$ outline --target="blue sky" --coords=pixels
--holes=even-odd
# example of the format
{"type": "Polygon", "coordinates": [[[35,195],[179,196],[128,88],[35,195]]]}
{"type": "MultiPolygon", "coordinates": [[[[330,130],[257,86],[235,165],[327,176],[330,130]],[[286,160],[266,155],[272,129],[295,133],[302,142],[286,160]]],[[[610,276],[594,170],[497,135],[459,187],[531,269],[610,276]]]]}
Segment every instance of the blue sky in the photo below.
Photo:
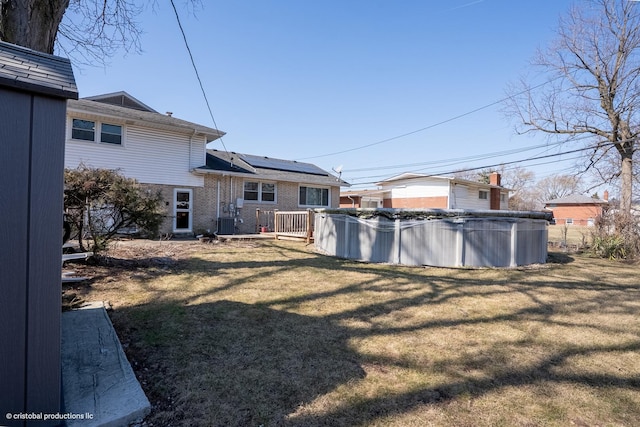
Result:
{"type": "MultiPolygon", "coordinates": [[[[218,128],[227,132],[222,144],[216,140],[212,148],[313,163],[327,170],[343,165],[343,178],[358,188],[402,172],[445,173],[459,168],[483,166],[557,152],[558,147],[543,147],[486,159],[475,158],[487,153],[498,153],[546,144],[544,136],[515,135],[514,124],[500,112],[502,104],[490,105],[505,97],[507,85],[525,75],[537,47],[544,47],[553,39],[560,15],[568,10],[571,0],[395,0],[205,1],[202,9],[186,10],[184,1],[175,1],[218,128]]],[[[124,90],[160,112],[171,111],[175,117],[214,127],[170,3],[166,0],[141,15],[143,54],[118,54],[105,68],[79,67],[74,71],[81,97],[124,90]]],[[[520,164],[536,172],[537,177],[568,172],[572,162],[567,155],[562,163],[562,157],[520,164]]]]}

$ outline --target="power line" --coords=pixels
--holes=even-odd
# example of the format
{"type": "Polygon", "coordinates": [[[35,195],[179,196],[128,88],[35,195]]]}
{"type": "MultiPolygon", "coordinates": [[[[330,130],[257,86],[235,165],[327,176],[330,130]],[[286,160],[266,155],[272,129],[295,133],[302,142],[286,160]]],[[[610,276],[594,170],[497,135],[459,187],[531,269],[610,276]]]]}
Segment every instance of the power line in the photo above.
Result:
{"type": "MultiPolygon", "coordinates": [[[[601,143],[590,146],[558,153],[544,155],[532,157],[525,159],[480,166],[440,172],[431,174],[426,176],[448,175],[459,172],[465,172],[485,169],[495,167],[514,164],[522,163],[535,160],[545,159],[568,154],[576,153],[596,148],[597,146],[612,145],[618,144],[626,141],[619,141],[615,142],[601,143]]],[[[351,180],[377,178],[383,177],[389,175],[374,175],[376,176],[355,177],[351,180]]],[[[379,181],[372,181],[359,183],[357,185],[374,184],[379,181]]]]}
{"type": "Polygon", "coordinates": [[[420,166],[436,165],[444,163],[448,165],[452,164],[451,162],[459,163],[459,162],[479,160],[519,153],[540,148],[549,148],[563,144],[566,141],[556,142],[557,143],[548,144],[546,143],[522,148],[518,148],[483,154],[443,160],[437,160],[426,162],[415,163],[395,165],[353,169],[347,169],[343,170],[343,173],[348,173],[370,171],[396,169],[403,169],[420,166]]]}
{"type": "Polygon", "coordinates": [[[419,129],[389,138],[372,143],[340,151],[319,155],[300,158],[295,160],[307,160],[331,156],[355,151],[367,148],[409,136],[459,119],[483,110],[506,101],[509,99],[520,95],[543,86],[556,80],[563,76],[558,76],[515,94],[506,97],[458,115],[424,127],[419,129]]]}
{"type": "MultiPolygon", "coordinates": [[[[197,79],[204,99],[210,116],[212,120],[215,129],[218,130],[218,127],[215,119],[201,79],[191,50],[184,30],[180,20],[178,12],[173,0],[170,0],[171,5],[172,5],[177,22],[185,44],[187,50],[197,79]]],[[[219,139],[225,151],[228,152],[223,140],[222,136],[220,136],[219,139]]]]}

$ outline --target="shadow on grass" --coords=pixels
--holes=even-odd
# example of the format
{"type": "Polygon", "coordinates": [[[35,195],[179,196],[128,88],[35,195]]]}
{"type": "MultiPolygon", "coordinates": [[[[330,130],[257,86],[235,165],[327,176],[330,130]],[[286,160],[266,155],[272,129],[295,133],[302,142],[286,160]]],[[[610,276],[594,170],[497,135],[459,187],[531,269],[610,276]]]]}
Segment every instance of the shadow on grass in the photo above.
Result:
{"type": "Polygon", "coordinates": [[[283,425],[286,415],[295,411],[301,404],[310,402],[340,385],[364,377],[365,373],[358,363],[358,355],[351,350],[347,342],[348,331],[324,319],[290,313],[271,309],[265,306],[243,304],[229,300],[183,307],[179,303],[139,306],[121,310],[115,317],[121,321],[128,318],[129,326],[119,323],[119,329],[124,331],[130,353],[137,359],[136,352],[153,346],[154,351],[144,353],[144,366],[138,366],[137,373],[144,384],[154,383],[150,397],[155,410],[154,421],[163,425],[202,425],[203,420],[210,420],[206,425],[225,426],[283,425]],[[168,383],[165,375],[167,369],[181,372],[168,383]],[[168,396],[176,396],[171,404],[166,404],[168,396]]]}
{"type": "Polygon", "coordinates": [[[571,256],[565,253],[559,252],[548,252],[547,259],[547,263],[558,264],[567,264],[575,261],[575,259],[571,256]]]}
{"type": "MultiPolygon", "coordinates": [[[[546,384],[575,384],[578,388],[629,390],[640,390],[640,377],[633,374],[557,369],[577,358],[601,354],[611,357],[619,353],[640,351],[640,341],[634,325],[602,324],[585,321],[592,311],[637,316],[638,286],[602,282],[587,278],[564,278],[565,267],[559,265],[542,271],[540,279],[531,280],[532,271],[509,271],[479,280],[475,272],[459,271],[438,275],[427,270],[370,265],[300,252],[305,257],[295,258],[296,250],[274,246],[279,255],[272,260],[218,262],[199,259],[185,269],[196,266],[189,280],[204,280],[207,275],[224,273],[228,279],[194,297],[124,308],[113,313],[114,323],[127,342],[128,354],[141,363],[136,369],[154,406],[153,425],[280,426],[369,425],[420,407],[452,402],[462,396],[475,398],[508,388],[546,384]],[[450,372],[447,380],[386,396],[352,395],[318,412],[299,410],[341,386],[365,379],[365,366],[380,366],[390,369],[422,370],[438,374],[450,372]],[[420,332],[419,339],[432,340],[431,334],[466,333],[470,340],[437,364],[418,363],[408,357],[390,357],[380,352],[358,352],[351,342],[383,336],[393,337],[420,332]],[[273,297],[255,284],[258,279],[267,284],[281,273],[311,269],[318,275],[318,283],[288,296],[273,297]],[[535,330],[555,326],[578,335],[593,331],[596,335],[625,336],[611,343],[575,344],[569,334],[560,336],[568,341],[549,350],[535,330]],[[296,314],[306,312],[315,304],[332,304],[336,298],[349,301],[361,298],[364,292],[374,296],[350,307],[316,316],[296,314]],[[443,316],[408,321],[404,318],[372,324],[366,322],[417,308],[426,311],[439,309],[446,304],[443,316]],[[358,279],[327,290],[320,285],[334,272],[363,274],[358,279]],[[232,289],[242,292],[264,292],[255,305],[222,299],[232,289]],[[482,305],[495,297],[521,299],[521,305],[505,306],[505,310],[485,311],[482,305]],[[534,364],[516,363],[513,358],[529,353],[531,348],[542,355],[534,364]],[[486,327],[491,344],[477,345],[475,354],[468,347],[486,327]],[[523,341],[515,341],[501,333],[525,330],[523,341]],[[193,306],[188,303],[206,297],[209,301],[193,306]],[[549,292],[559,292],[562,299],[549,298],[549,292]],[[469,370],[483,373],[478,376],[465,375],[469,370]],[[580,291],[579,296],[563,292],[580,291]]],[[[630,416],[639,415],[638,408],[632,410],[630,416]]],[[[625,408],[635,407],[632,398],[625,408]]]]}

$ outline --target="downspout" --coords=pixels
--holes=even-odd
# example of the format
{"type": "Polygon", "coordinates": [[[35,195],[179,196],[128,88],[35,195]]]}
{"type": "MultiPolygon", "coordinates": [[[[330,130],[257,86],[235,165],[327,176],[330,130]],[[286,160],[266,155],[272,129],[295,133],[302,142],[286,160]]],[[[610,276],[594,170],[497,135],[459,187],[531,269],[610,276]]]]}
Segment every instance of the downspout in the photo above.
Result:
{"type": "Polygon", "coordinates": [[[221,216],[220,215],[220,190],[221,186],[220,179],[219,177],[217,180],[216,207],[216,234],[219,230],[218,229],[218,220],[221,216]]]}
{"type": "Polygon", "coordinates": [[[352,208],[355,208],[355,200],[351,197],[353,196],[347,196],[348,199],[351,200],[352,204],[352,208]]]}
{"type": "MultiPolygon", "coordinates": [[[[193,133],[190,137],[189,142],[189,157],[188,162],[189,170],[193,169],[192,168],[192,161],[193,143],[193,139],[195,136],[197,132],[196,128],[195,130],[194,128],[193,133]]],[[[206,160],[206,150],[205,152],[205,162],[206,160]]]]}

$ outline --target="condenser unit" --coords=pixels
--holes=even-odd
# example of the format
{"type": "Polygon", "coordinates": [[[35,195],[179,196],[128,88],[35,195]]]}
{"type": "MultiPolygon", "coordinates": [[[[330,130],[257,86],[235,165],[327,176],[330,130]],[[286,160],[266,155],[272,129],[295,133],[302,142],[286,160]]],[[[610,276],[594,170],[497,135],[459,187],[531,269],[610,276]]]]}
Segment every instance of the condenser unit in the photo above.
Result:
{"type": "Polygon", "coordinates": [[[235,219],[233,218],[224,218],[220,217],[219,219],[218,217],[218,234],[223,235],[231,235],[235,233],[235,219]]]}

